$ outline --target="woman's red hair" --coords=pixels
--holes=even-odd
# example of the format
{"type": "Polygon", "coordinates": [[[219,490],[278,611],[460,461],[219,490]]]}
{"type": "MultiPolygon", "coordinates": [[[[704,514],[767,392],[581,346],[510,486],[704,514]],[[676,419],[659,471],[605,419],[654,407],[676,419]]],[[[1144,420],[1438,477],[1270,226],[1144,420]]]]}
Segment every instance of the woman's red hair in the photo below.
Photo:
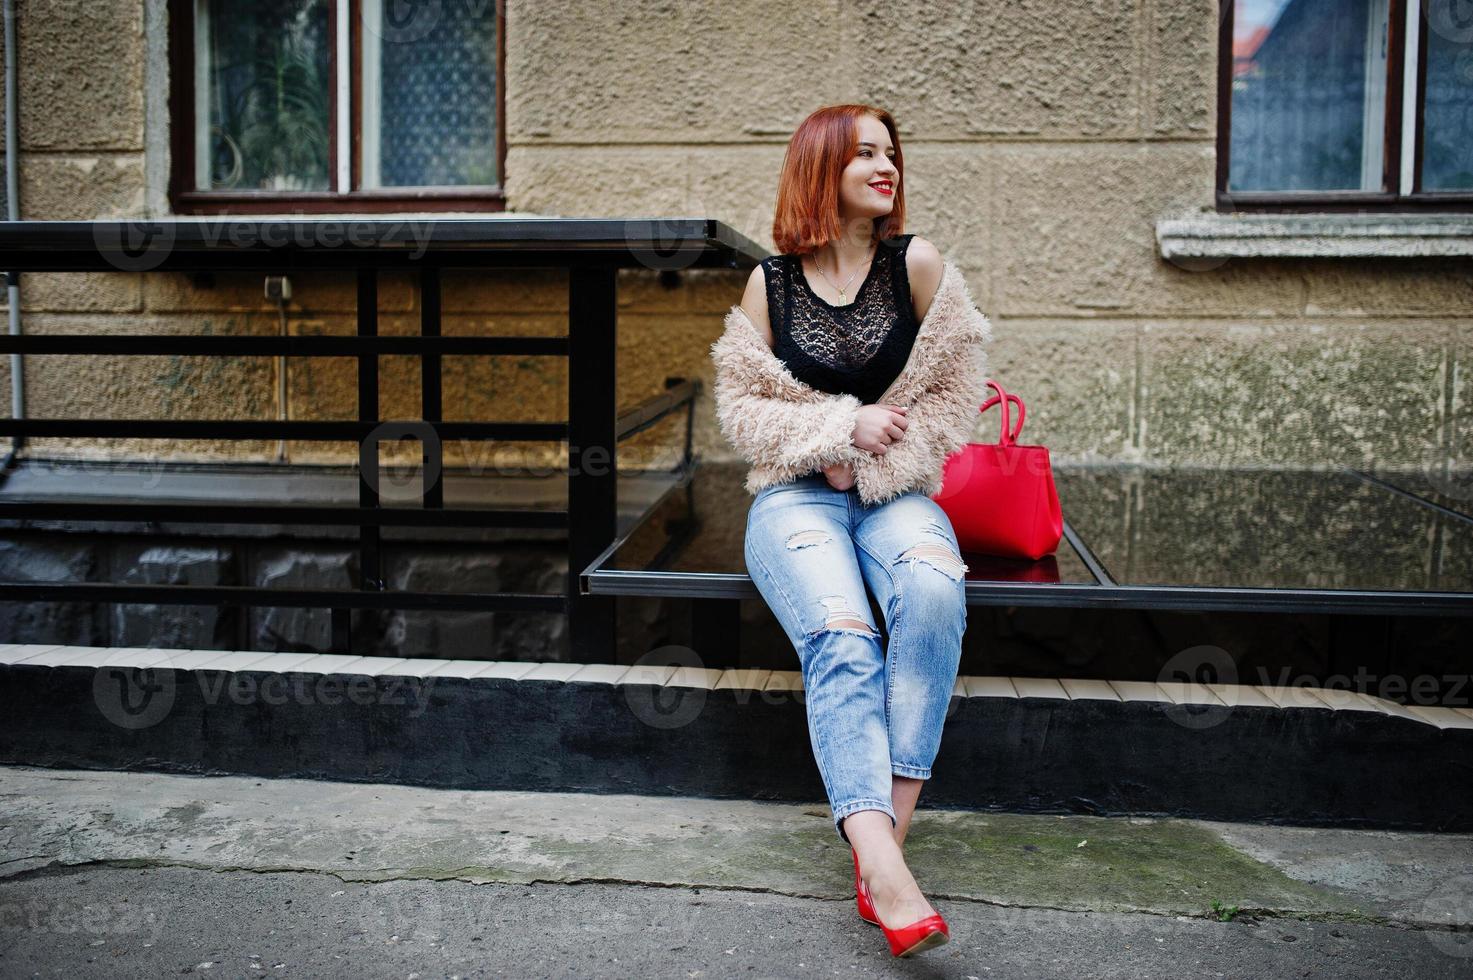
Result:
{"type": "Polygon", "coordinates": [[[842,171],[857,154],[858,119],[865,114],[875,117],[887,128],[894,150],[894,162],[897,172],[894,203],[890,214],[875,221],[876,238],[886,239],[903,233],[905,209],[903,157],[894,119],[888,111],[866,104],[845,104],[822,107],[809,115],[798,127],[791,138],[781,168],[773,228],[773,240],[780,254],[807,254],[842,235],[839,217],[839,190],[842,171]]]}

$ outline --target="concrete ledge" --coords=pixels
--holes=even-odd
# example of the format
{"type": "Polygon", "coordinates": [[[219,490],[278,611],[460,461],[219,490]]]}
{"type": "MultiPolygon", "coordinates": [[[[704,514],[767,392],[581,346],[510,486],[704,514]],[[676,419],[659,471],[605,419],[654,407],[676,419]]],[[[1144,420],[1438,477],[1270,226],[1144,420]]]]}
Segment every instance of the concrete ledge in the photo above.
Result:
{"type": "Polygon", "coordinates": [[[1473,255],[1473,215],[1451,214],[1272,214],[1203,212],[1157,219],[1156,234],[1161,256],[1167,260],[1284,257],[1421,257],[1473,255]]]}
{"type": "MultiPolygon", "coordinates": [[[[391,782],[444,788],[619,792],[798,801],[826,799],[809,744],[801,675],[798,671],[720,670],[686,666],[506,663],[246,652],[0,645],[1,763],[391,782]]],[[[1405,706],[1351,691],[1231,685],[970,676],[957,678],[942,748],[926,792],[931,805],[1043,812],[1155,815],[1427,830],[1473,830],[1473,783],[1459,777],[1473,743],[1473,710],[1437,706],[1405,706]]]]}

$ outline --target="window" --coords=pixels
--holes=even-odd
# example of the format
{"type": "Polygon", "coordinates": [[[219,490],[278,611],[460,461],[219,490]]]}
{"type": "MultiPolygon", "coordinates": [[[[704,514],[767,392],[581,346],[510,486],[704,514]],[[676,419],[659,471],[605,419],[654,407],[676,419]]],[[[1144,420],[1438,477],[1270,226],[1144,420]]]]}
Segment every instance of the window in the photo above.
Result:
{"type": "Polygon", "coordinates": [[[504,0],[172,0],[170,38],[172,149],[171,200],[179,213],[231,213],[417,210],[502,210],[504,0]]]}
{"type": "Polygon", "coordinates": [[[1219,210],[1473,210],[1473,0],[1222,0],[1217,195],[1219,210]]]}

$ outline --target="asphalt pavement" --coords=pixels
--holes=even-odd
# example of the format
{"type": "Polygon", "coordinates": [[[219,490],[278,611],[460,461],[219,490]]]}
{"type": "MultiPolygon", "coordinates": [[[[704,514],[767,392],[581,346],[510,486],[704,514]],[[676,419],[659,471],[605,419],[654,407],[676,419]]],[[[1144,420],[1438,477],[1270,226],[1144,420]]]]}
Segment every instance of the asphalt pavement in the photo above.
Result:
{"type": "Polygon", "coordinates": [[[906,849],[917,879],[950,926],[953,941],[906,962],[892,959],[879,930],[857,918],[848,851],[833,833],[827,807],[681,797],[452,791],[369,784],[0,767],[0,976],[415,977],[769,977],[907,975],[950,977],[1473,977],[1473,836],[1233,824],[1153,818],[1029,815],[924,808],[918,811],[906,849]]]}

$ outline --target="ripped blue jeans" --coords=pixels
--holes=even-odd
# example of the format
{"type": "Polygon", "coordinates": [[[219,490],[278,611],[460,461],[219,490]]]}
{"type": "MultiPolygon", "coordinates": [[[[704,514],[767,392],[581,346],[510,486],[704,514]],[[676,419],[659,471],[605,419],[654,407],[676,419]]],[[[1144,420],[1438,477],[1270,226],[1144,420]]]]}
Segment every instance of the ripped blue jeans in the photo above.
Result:
{"type": "Polygon", "coordinates": [[[759,490],[748,513],[743,550],[748,572],[795,648],[801,665],[810,739],[840,838],[849,843],[841,821],[854,811],[880,809],[896,823],[892,800],[892,775],[929,779],[958,672],[966,615],[963,563],[951,524],[940,506],[924,493],[912,490],[875,507],[862,504],[855,489],[836,491],[820,472],[759,490]],[[888,648],[875,625],[865,585],[872,591],[885,618],[888,648]]]}

